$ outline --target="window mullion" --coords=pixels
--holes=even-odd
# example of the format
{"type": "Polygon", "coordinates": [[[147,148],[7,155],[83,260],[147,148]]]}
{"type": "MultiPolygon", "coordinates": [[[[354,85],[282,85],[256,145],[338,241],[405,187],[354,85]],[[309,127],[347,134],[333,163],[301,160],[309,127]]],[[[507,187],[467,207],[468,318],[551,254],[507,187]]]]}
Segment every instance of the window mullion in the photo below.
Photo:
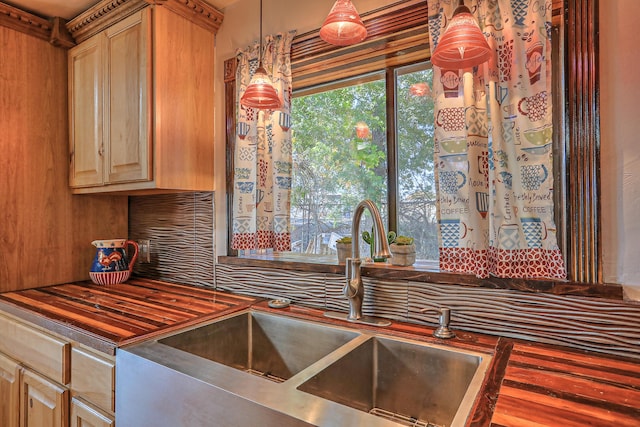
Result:
{"type": "Polygon", "coordinates": [[[388,202],[388,229],[398,232],[398,214],[397,210],[398,202],[398,156],[396,116],[397,96],[396,74],[395,69],[387,68],[385,73],[386,85],[386,96],[387,150],[388,202]]]}

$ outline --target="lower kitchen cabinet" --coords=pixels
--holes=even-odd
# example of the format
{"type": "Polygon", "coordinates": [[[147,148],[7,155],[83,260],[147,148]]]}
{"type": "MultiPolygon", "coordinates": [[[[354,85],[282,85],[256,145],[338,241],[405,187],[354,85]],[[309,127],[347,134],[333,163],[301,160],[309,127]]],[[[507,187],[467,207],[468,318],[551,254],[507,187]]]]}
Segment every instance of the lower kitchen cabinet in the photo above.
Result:
{"type": "Polygon", "coordinates": [[[28,369],[24,369],[22,372],[20,404],[22,418],[21,427],[65,427],[69,425],[69,415],[68,411],[69,403],[69,390],[28,369]]]}
{"type": "Polygon", "coordinates": [[[103,354],[74,341],[13,317],[0,315],[0,427],[102,427],[115,425],[115,356],[103,354]]]}
{"type": "Polygon", "coordinates": [[[69,390],[62,386],[24,367],[16,361],[0,353],[0,414],[0,426],[7,427],[65,427],[69,425],[69,390]]]}
{"type": "Polygon", "coordinates": [[[74,397],[71,402],[71,427],[115,427],[115,422],[113,417],[94,407],[80,399],[74,397]]]}
{"type": "Polygon", "coordinates": [[[19,423],[19,407],[20,365],[15,361],[7,357],[0,353],[0,426],[13,427],[18,427],[19,423]]]}

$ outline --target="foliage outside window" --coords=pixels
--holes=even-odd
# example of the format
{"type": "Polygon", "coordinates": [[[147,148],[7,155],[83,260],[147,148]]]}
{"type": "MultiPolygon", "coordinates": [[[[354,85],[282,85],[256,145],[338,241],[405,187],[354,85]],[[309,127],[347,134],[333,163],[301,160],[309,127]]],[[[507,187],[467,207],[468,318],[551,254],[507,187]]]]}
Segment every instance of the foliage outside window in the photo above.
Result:
{"type": "MultiPolygon", "coordinates": [[[[399,68],[390,73],[380,72],[341,82],[326,88],[312,88],[294,96],[292,106],[294,164],[291,211],[293,252],[321,255],[335,253],[335,241],[342,236],[350,235],[353,209],[363,199],[372,199],[379,207],[390,228],[397,233],[414,237],[417,243],[418,258],[436,260],[438,255],[433,168],[433,103],[429,94],[432,73],[426,62],[416,66],[399,68]],[[395,108],[387,110],[387,86],[395,90],[395,108]],[[397,153],[397,165],[389,167],[388,156],[389,151],[397,153]],[[389,199],[397,201],[396,210],[390,210],[388,204],[389,199]],[[391,211],[398,212],[397,218],[388,218],[391,211]],[[386,84],[386,75],[393,80],[391,86],[386,84]],[[395,129],[396,133],[389,137],[388,129],[395,129]],[[397,182],[397,188],[389,188],[391,182],[397,182]],[[395,179],[389,180],[389,174],[396,174],[395,179]]],[[[362,247],[360,253],[368,253],[362,247]]]]}

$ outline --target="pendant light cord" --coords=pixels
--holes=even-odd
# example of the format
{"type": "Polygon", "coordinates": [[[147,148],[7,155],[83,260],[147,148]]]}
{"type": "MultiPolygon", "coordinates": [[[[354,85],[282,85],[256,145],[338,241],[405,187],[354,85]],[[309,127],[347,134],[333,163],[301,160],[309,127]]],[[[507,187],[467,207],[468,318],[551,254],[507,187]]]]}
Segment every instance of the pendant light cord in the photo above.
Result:
{"type": "Polygon", "coordinates": [[[263,0],[260,0],[260,21],[259,30],[260,34],[259,43],[259,63],[258,68],[262,67],[262,54],[263,44],[262,46],[263,40],[262,32],[263,30],[262,26],[263,14],[263,0]]]}

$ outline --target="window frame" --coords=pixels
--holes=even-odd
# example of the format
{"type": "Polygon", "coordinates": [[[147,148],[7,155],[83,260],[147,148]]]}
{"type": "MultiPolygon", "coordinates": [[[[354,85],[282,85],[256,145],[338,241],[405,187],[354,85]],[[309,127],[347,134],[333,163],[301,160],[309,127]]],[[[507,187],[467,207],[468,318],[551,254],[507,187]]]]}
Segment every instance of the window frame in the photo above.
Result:
{"type": "MultiPolygon", "coordinates": [[[[558,111],[560,124],[555,143],[560,148],[556,176],[559,187],[555,203],[564,208],[564,217],[557,218],[558,240],[565,255],[569,281],[587,284],[602,284],[601,230],[600,219],[600,152],[598,54],[598,12],[599,0],[553,0],[553,24],[562,36],[559,53],[561,75],[559,81],[560,96],[553,105],[558,111]]],[[[382,61],[391,67],[418,62],[429,57],[426,1],[421,0],[404,0],[361,15],[369,31],[368,39],[358,45],[346,48],[337,48],[324,43],[319,37],[319,30],[295,36],[292,47],[292,67],[294,90],[321,83],[323,78],[349,77],[366,72],[366,60],[361,51],[378,52],[370,55],[370,65],[382,61]],[[385,50],[385,46],[409,43],[397,51],[385,50]],[[424,31],[421,38],[416,31],[424,31]],[[427,46],[422,42],[426,36],[427,46]]],[[[228,236],[232,236],[233,159],[236,123],[235,84],[236,57],[224,62],[226,137],[226,189],[228,228],[228,236]]],[[[390,168],[397,166],[397,154],[388,150],[390,168]]],[[[397,213],[390,210],[396,204],[389,194],[389,219],[397,217],[397,213]]],[[[388,137],[396,138],[394,126],[387,129],[388,137]]],[[[395,102],[395,93],[387,99],[387,108],[395,102]]],[[[227,250],[229,255],[238,255],[231,247],[229,237],[227,250]]],[[[527,286],[536,288],[536,280],[527,280],[527,286]]],[[[594,294],[597,287],[588,287],[585,293],[594,294]]],[[[388,177],[395,180],[395,170],[388,177]]],[[[550,283],[565,281],[544,281],[550,283]]],[[[392,184],[397,188],[397,180],[392,184]]]]}

